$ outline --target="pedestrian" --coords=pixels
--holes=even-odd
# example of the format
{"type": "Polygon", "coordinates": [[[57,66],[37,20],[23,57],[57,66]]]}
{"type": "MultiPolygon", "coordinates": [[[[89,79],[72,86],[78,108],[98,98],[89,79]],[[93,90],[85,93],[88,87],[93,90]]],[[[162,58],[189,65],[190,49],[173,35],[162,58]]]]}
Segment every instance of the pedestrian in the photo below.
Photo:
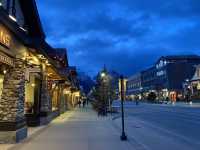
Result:
{"type": "Polygon", "coordinates": [[[138,99],[136,99],[136,105],[140,104],[139,103],[138,99]]]}
{"type": "Polygon", "coordinates": [[[87,100],[83,100],[82,105],[83,103],[83,109],[85,107],[86,101],[87,100]]]}
{"type": "Polygon", "coordinates": [[[81,101],[79,99],[78,104],[79,108],[81,108],[81,101]]]}
{"type": "Polygon", "coordinates": [[[89,99],[87,97],[86,102],[87,106],[89,103],[89,99]]]}

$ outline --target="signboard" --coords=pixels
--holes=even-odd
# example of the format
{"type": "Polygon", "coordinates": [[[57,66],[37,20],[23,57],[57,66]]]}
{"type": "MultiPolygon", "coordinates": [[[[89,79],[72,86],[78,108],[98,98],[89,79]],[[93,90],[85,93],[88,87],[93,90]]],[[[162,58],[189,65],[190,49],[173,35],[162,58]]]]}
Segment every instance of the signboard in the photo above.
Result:
{"type": "Polygon", "coordinates": [[[10,48],[11,44],[11,36],[5,28],[1,25],[0,26],[0,44],[5,47],[8,48],[10,48]]]}
{"type": "Polygon", "coordinates": [[[0,54],[0,62],[7,64],[7,65],[14,66],[14,60],[12,58],[1,53],[0,54]]]}

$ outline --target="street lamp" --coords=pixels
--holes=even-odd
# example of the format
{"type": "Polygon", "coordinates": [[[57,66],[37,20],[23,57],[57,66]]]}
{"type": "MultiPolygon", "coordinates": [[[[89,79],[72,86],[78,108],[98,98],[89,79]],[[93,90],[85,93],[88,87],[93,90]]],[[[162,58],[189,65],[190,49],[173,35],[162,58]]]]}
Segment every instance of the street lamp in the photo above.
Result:
{"type": "Polygon", "coordinates": [[[143,87],[140,87],[141,101],[143,98],[143,87]]]}
{"type": "Polygon", "coordinates": [[[121,116],[122,120],[122,132],[121,137],[120,137],[122,141],[126,141],[127,139],[127,137],[124,130],[124,93],[125,95],[124,90],[124,78],[121,74],[120,78],[121,86],[121,112],[122,118],[121,116]]]}
{"type": "Polygon", "coordinates": [[[102,90],[103,94],[102,92],[103,96],[103,108],[104,112],[103,110],[104,115],[107,115],[106,105],[105,94],[105,90],[106,86],[105,85],[106,80],[105,76],[106,78],[106,74],[103,70],[103,72],[101,72],[100,77],[101,75],[102,87],[103,89],[102,90]]]}
{"type": "Polygon", "coordinates": [[[101,76],[103,79],[106,75],[106,73],[104,72],[103,73],[102,71],[101,76]]]}

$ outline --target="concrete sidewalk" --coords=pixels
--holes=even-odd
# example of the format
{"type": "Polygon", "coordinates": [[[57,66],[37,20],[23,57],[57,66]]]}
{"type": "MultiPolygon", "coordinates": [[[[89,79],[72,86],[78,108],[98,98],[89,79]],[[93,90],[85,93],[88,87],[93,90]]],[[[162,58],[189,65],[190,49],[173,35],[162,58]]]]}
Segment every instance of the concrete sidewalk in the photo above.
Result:
{"type": "Polygon", "coordinates": [[[46,149],[51,150],[79,150],[77,149],[86,150],[130,150],[141,149],[141,147],[137,145],[134,141],[128,141],[124,142],[120,141],[120,129],[114,126],[110,117],[97,117],[97,114],[89,107],[86,108],[77,108],[73,111],[65,113],[58,118],[53,121],[49,126],[49,127],[42,131],[38,134],[11,148],[11,150],[42,150],[46,149]]]}

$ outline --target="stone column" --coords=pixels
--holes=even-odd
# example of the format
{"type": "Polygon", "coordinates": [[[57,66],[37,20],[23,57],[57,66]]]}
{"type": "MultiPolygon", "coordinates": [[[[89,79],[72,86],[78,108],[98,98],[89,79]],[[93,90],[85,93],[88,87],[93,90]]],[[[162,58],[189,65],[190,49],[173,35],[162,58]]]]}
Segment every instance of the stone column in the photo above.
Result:
{"type": "Polygon", "coordinates": [[[46,65],[44,64],[42,64],[42,80],[41,95],[41,104],[40,111],[41,121],[40,119],[41,124],[47,124],[51,121],[51,117],[50,117],[52,110],[52,104],[50,95],[48,89],[48,81],[47,77],[48,77],[46,69],[46,65]]]}
{"type": "Polygon", "coordinates": [[[0,142],[3,143],[14,143],[19,141],[27,137],[27,132],[26,121],[24,113],[25,85],[25,73],[24,62],[20,59],[15,58],[15,67],[9,69],[9,71],[5,74],[3,84],[2,98],[0,100],[0,142]]]}

